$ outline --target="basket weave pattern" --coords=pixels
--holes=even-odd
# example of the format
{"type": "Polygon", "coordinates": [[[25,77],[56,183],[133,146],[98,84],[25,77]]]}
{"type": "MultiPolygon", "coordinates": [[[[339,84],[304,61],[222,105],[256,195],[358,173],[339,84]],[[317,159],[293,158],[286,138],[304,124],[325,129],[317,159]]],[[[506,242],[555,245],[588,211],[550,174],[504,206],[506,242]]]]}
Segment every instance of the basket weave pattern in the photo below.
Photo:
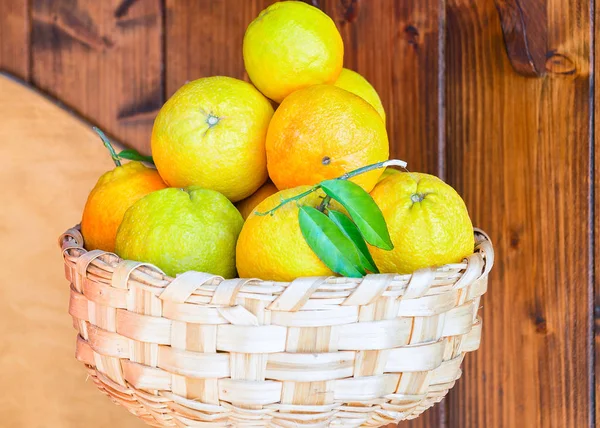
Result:
{"type": "Polygon", "coordinates": [[[113,254],[97,250],[86,252],[78,227],[61,235],[66,277],[71,284],[70,311],[78,334],[76,354],[100,390],[152,426],[374,427],[415,417],[442,399],[461,374],[460,366],[466,352],[478,349],[482,325],[477,315],[481,295],[486,291],[488,274],[493,264],[493,248],[485,233],[476,230],[476,251],[462,263],[418,271],[410,275],[378,274],[359,279],[339,277],[298,279],[290,283],[243,279],[224,280],[218,276],[190,271],[173,279],[150,264],[124,260],[113,254]]]}

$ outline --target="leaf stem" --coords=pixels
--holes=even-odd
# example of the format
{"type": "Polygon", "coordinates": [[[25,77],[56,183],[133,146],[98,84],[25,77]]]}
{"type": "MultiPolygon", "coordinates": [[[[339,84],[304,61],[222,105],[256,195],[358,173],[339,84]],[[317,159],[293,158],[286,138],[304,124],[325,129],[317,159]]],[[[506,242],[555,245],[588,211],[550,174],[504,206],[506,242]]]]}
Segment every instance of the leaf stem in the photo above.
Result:
{"type": "Polygon", "coordinates": [[[327,195],[325,197],[317,208],[319,211],[324,212],[328,205],[331,200],[331,196],[327,195]]]}
{"type": "Polygon", "coordinates": [[[318,185],[317,185],[291,198],[284,199],[276,206],[273,208],[265,212],[255,212],[256,215],[260,216],[264,216],[272,213],[283,206],[284,205],[295,200],[298,200],[306,196],[307,196],[317,190],[322,186],[318,185]]]}
{"type": "Polygon", "coordinates": [[[375,169],[384,168],[388,166],[399,166],[406,169],[407,163],[404,161],[393,159],[381,162],[380,162],[362,167],[344,174],[337,179],[346,180],[355,176],[375,169]]]}
{"type": "Polygon", "coordinates": [[[105,146],[109,151],[111,155],[111,157],[113,161],[117,167],[121,166],[121,163],[119,157],[113,147],[111,143],[104,133],[99,128],[94,126],[93,129],[100,137],[102,140],[105,146]]]}
{"type": "MultiPolygon", "coordinates": [[[[346,180],[360,174],[373,170],[390,166],[398,166],[402,168],[406,168],[407,164],[405,161],[394,159],[384,161],[362,167],[344,174],[335,179],[346,180]]],[[[308,190],[290,198],[284,199],[275,207],[265,212],[255,212],[256,215],[263,216],[270,214],[290,202],[301,199],[319,189],[322,185],[318,184],[308,190]]],[[[327,195],[323,200],[318,209],[321,211],[324,210],[326,204],[328,204],[331,198],[327,195]]]]}

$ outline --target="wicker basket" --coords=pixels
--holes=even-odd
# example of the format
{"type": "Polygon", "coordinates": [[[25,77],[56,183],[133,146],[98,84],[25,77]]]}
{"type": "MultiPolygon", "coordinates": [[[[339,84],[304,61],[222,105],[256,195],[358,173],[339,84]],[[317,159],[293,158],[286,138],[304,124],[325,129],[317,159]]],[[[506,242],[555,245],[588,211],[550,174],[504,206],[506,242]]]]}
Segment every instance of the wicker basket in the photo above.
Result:
{"type": "Polygon", "coordinates": [[[494,257],[492,244],[484,233],[476,229],[476,252],[462,263],[418,271],[411,275],[378,274],[358,279],[339,277],[298,279],[288,284],[250,279],[225,280],[214,275],[190,271],[172,279],[150,264],[122,260],[113,254],[97,250],[86,252],[78,227],[61,235],[66,277],[72,283],[69,310],[78,333],[76,355],[101,391],[152,426],[329,427],[374,427],[415,417],[442,399],[461,374],[460,366],[466,352],[478,349],[482,323],[476,315],[494,257]]]}

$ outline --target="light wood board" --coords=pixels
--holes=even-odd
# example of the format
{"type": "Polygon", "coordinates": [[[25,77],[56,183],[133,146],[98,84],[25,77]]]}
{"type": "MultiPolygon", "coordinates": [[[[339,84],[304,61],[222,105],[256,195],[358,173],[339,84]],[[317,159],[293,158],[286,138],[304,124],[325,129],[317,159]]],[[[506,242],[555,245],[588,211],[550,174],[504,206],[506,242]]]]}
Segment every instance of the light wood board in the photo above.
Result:
{"type": "Polygon", "coordinates": [[[89,125],[29,88],[0,74],[0,265],[2,276],[0,291],[0,427],[114,428],[141,427],[145,425],[124,409],[115,405],[88,381],[85,369],[74,357],[76,333],[68,312],[69,283],[64,279],[62,257],[56,241],[63,231],[79,222],[87,195],[101,174],[114,166],[106,150],[89,125]]]}

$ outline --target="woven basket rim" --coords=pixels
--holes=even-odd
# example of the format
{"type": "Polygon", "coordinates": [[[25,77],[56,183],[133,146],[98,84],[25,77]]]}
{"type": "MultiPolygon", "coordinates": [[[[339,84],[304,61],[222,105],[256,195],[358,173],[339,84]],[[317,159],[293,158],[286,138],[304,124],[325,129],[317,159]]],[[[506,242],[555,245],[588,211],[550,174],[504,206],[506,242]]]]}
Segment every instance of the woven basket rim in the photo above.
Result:
{"type": "MultiPolygon", "coordinates": [[[[494,251],[492,242],[488,234],[481,229],[474,227],[475,245],[474,252],[461,262],[421,269],[409,274],[384,273],[376,274],[369,274],[361,278],[353,278],[341,276],[335,276],[323,277],[323,284],[355,283],[357,287],[364,278],[390,277],[392,274],[392,283],[409,283],[412,277],[427,273],[435,275],[433,290],[438,285],[447,285],[438,282],[447,282],[449,276],[453,279],[454,287],[460,282],[469,282],[476,278],[472,276],[482,277],[488,274],[494,265],[494,251]],[[476,269],[468,269],[476,266],[476,269]],[[446,281],[440,279],[445,277],[446,281]]],[[[88,255],[90,264],[99,268],[111,271],[120,263],[124,261],[139,264],[135,272],[141,272],[141,278],[134,278],[147,285],[165,288],[178,277],[195,271],[189,271],[173,277],[166,274],[159,268],[151,263],[139,262],[123,259],[114,253],[100,250],[93,250],[89,251],[84,248],[84,238],[80,231],[80,223],[60,235],[58,243],[62,250],[63,258],[75,260],[84,255],[88,255]]],[[[244,280],[246,284],[260,284],[284,287],[294,282],[266,280],[258,278],[234,278],[244,280]]],[[[206,274],[212,276],[217,283],[224,281],[223,277],[212,274],[206,274]]],[[[304,278],[318,278],[316,277],[297,277],[295,281],[304,278]]],[[[440,292],[446,291],[448,287],[443,287],[440,292]]]]}

